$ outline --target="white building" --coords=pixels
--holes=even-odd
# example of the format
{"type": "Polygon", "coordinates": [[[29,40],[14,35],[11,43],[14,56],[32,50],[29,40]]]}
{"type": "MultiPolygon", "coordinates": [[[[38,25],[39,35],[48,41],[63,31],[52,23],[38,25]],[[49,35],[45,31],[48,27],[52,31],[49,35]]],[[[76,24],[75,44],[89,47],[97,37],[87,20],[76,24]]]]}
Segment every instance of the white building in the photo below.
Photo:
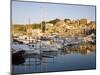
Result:
{"type": "Polygon", "coordinates": [[[51,23],[46,23],[46,29],[50,29],[48,28],[53,27],[53,24],[51,23]]]}

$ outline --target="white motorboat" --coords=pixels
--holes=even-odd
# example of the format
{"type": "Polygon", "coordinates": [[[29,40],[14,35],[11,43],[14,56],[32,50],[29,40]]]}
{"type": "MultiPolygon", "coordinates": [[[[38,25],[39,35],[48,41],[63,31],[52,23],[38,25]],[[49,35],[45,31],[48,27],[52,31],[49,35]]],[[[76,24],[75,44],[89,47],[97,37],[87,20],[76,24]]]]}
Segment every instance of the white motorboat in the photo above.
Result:
{"type": "Polygon", "coordinates": [[[33,53],[40,54],[40,51],[35,49],[33,45],[23,44],[12,44],[12,49],[15,50],[17,51],[15,52],[23,50],[25,51],[25,53],[29,54],[33,53]]]}
{"type": "Polygon", "coordinates": [[[41,51],[42,52],[43,52],[46,51],[44,52],[49,51],[58,51],[58,49],[56,45],[54,44],[50,44],[50,41],[42,41],[38,42],[38,43],[34,45],[34,48],[41,51]]]}

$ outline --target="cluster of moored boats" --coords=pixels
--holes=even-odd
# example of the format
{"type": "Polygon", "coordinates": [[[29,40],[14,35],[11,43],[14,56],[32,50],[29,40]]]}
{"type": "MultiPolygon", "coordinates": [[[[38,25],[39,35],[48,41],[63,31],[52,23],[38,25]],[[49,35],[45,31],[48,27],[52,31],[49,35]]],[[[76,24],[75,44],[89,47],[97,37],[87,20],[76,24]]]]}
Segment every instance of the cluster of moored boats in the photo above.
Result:
{"type": "Polygon", "coordinates": [[[26,52],[24,53],[31,54],[35,54],[33,53],[38,54],[39,54],[43,52],[58,51],[58,50],[63,48],[64,46],[68,46],[76,44],[80,44],[84,42],[86,42],[86,40],[91,38],[91,40],[88,40],[92,42],[93,42],[94,38],[93,40],[92,37],[87,38],[85,39],[82,37],[71,37],[63,38],[59,38],[55,37],[57,38],[54,37],[54,38],[46,40],[40,39],[42,40],[37,40],[37,42],[29,43],[21,43],[17,42],[20,40],[16,39],[16,41],[13,41],[11,46],[12,50],[12,53],[15,53],[19,51],[23,50],[26,52]]]}

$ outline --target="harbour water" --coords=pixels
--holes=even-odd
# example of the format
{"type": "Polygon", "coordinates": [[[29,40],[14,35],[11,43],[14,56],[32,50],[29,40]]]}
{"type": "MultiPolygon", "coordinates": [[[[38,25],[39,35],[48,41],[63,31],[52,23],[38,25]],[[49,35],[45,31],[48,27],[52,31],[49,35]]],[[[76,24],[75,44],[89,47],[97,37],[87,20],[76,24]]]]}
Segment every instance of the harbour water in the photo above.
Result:
{"type": "Polygon", "coordinates": [[[21,63],[23,64],[13,65],[12,68],[12,73],[17,74],[30,73],[49,72],[65,71],[78,70],[93,69],[97,68],[96,67],[96,54],[95,50],[89,52],[89,51],[84,52],[74,51],[67,52],[60,50],[56,52],[47,52],[43,54],[47,55],[51,57],[44,57],[46,56],[41,57],[37,57],[37,58],[32,55],[30,55],[26,57],[25,58],[25,62],[21,63]]]}

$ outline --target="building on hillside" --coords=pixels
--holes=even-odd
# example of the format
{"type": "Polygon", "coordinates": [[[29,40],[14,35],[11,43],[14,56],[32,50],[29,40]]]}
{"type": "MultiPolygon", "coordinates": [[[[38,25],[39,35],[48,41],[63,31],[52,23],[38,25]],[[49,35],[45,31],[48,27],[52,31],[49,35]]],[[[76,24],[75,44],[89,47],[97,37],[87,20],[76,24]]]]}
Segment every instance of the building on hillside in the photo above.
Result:
{"type": "Polygon", "coordinates": [[[47,30],[52,27],[53,27],[53,24],[51,23],[46,23],[46,30],[47,30]]]}
{"type": "Polygon", "coordinates": [[[87,24],[87,19],[80,19],[79,22],[79,24],[87,24]]]}
{"type": "Polygon", "coordinates": [[[92,29],[96,29],[96,22],[95,21],[91,21],[90,24],[91,26],[92,24],[92,29]]]}
{"type": "Polygon", "coordinates": [[[65,20],[61,20],[54,25],[61,27],[62,27],[66,25],[64,21],[65,20]]]}

